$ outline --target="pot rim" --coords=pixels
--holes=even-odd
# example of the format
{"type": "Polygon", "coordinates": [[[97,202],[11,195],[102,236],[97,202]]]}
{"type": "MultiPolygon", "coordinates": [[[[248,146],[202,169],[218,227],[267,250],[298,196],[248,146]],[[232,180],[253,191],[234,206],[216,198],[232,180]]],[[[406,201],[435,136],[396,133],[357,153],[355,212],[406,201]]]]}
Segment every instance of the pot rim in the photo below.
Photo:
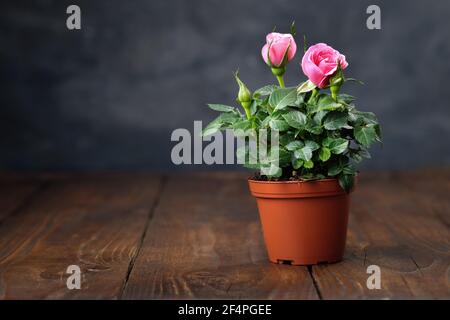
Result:
{"type": "MultiPolygon", "coordinates": [[[[257,198],[285,199],[290,198],[311,198],[343,195],[349,195],[342,189],[337,178],[327,178],[319,180],[297,181],[265,181],[253,180],[249,178],[248,182],[251,194],[257,198]]],[[[354,189],[352,187],[351,193],[354,189]]]]}
{"type": "Polygon", "coordinates": [[[278,181],[271,181],[255,180],[251,178],[248,178],[247,180],[252,183],[271,184],[287,184],[291,183],[294,184],[303,183],[307,183],[326,182],[337,181],[337,179],[335,178],[329,178],[313,180],[298,180],[278,181]]]}

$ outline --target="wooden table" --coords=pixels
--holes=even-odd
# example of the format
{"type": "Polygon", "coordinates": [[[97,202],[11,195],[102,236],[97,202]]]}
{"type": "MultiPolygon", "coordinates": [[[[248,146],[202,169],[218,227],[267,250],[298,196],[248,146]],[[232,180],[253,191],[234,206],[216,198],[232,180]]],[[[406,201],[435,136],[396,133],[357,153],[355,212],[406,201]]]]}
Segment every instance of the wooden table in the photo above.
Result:
{"type": "Polygon", "coordinates": [[[345,260],[340,263],[305,267],[271,264],[267,260],[255,202],[248,192],[245,173],[137,174],[24,174],[0,173],[0,299],[152,299],[156,298],[299,299],[345,299],[450,298],[450,169],[435,170],[398,173],[362,173],[358,189],[353,195],[345,260]],[[68,265],[78,265],[81,270],[81,290],[69,290],[66,286],[68,265]],[[381,290],[369,290],[366,285],[368,266],[374,264],[381,268],[381,290]]]}

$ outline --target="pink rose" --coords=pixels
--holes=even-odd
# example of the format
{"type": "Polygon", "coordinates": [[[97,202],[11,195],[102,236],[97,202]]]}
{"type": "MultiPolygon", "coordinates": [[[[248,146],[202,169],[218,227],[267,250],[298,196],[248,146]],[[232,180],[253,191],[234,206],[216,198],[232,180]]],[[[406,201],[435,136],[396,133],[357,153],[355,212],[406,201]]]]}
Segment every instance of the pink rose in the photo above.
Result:
{"type": "Polygon", "coordinates": [[[348,65],[345,56],[341,54],[336,50],[329,46],[323,43],[318,43],[308,48],[303,57],[301,65],[304,73],[309,79],[313,83],[320,88],[324,88],[329,84],[329,80],[337,70],[338,64],[339,62],[341,69],[345,69],[348,65]]]}
{"type": "Polygon", "coordinates": [[[284,34],[272,32],[266,36],[266,43],[263,47],[261,52],[264,60],[268,65],[275,67],[281,67],[286,53],[287,51],[287,62],[291,60],[294,56],[296,52],[297,48],[296,44],[292,35],[290,34],[284,34]]]}

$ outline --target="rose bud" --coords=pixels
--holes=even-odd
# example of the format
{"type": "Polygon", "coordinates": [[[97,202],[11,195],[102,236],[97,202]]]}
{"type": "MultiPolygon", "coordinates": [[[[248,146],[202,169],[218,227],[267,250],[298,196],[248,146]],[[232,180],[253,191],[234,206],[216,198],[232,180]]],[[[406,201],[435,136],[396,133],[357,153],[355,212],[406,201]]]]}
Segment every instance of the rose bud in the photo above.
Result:
{"type": "Polygon", "coordinates": [[[297,48],[294,38],[291,34],[284,34],[273,32],[266,35],[266,43],[263,47],[261,52],[263,58],[267,65],[271,67],[277,68],[284,67],[288,62],[292,60],[296,52],[297,48]]]}
{"type": "MultiPolygon", "coordinates": [[[[323,43],[318,43],[308,48],[303,57],[302,60],[301,66],[304,73],[309,79],[313,83],[320,88],[324,88],[330,84],[330,79],[334,76],[337,71],[339,66],[341,71],[348,66],[345,56],[341,54],[336,50],[329,46],[323,43]]],[[[338,79],[332,80],[336,81],[335,85],[339,85],[342,84],[343,79],[338,79]]]]}
{"type": "Polygon", "coordinates": [[[237,71],[234,75],[237,83],[239,87],[239,93],[238,91],[237,101],[241,104],[245,111],[248,119],[251,115],[250,110],[250,106],[252,102],[252,95],[250,91],[246,85],[241,81],[239,77],[238,72],[237,71]]]}

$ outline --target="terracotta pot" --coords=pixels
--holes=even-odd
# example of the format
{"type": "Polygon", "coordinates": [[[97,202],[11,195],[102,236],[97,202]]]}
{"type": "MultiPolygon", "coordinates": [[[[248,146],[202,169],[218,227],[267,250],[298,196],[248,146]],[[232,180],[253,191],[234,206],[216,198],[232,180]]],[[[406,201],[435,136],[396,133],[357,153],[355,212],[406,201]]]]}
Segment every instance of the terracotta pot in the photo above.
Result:
{"type": "Polygon", "coordinates": [[[278,182],[249,180],[249,185],[252,195],[256,198],[263,230],[266,245],[270,261],[276,263],[283,263],[295,265],[307,265],[338,262],[342,259],[345,247],[349,207],[349,195],[343,191],[336,179],[325,179],[317,181],[288,181],[278,182]]]}

